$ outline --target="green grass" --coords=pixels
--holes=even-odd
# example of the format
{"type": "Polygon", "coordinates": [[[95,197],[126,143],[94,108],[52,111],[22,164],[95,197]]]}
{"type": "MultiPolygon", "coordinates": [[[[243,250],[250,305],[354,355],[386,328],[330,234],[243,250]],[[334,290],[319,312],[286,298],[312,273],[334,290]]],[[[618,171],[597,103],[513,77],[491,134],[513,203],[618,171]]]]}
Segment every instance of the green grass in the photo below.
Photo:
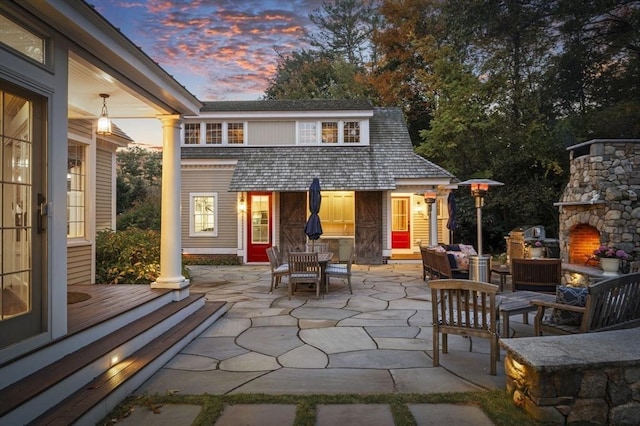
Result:
{"type": "Polygon", "coordinates": [[[224,395],[183,395],[173,394],[130,397],[123,402],[99,424],[110,425],[116,420],[126,417],[136,405],[155,411],[161,411],[164,404],[186,404],[201,405],[203,409],[193,424],[198,426],[211,425],[219,418],[225,405],[248,404],[284,404],[297,406],[295,426],[314,426],[316,419],[316,407],[320,405],[341,404],[389,404],[396,426],[416,426],[407,404],[442,403],[478,406],[498,426],[510,426],[516,424],[520,426],[537,425],[539,424],[520,409],[515,406],[506,392],[501,390],[476,392],[430,394],[390,394],[368,395],[350,394],[328,395],[276,395],[254,394],[224,395]]]}

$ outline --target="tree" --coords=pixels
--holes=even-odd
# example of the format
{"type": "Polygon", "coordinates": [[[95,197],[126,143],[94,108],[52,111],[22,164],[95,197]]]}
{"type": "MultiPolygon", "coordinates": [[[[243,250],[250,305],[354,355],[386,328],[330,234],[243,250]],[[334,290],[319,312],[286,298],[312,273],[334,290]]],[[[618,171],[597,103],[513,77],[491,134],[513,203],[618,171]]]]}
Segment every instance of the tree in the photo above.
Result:
{"type": "Polygon", "coordinates": [[[275,75],[270,81],[265,93],[265,99],[348,99],[367,98],[371,92],[366,80],[353,65],[340,58],[325,55],[318,52],[306,50],[299,50],[287,55],[281,54],[275,75]]]}
{"type": "Polygon", "coordinates": [[[335,0],[331,2],[323,2],[322,7],[314,10],[309,16],[310,20],[319,28],[318,32],[309,35],[310,44],[319,52],[325,55],[341,57],[345,62],[359,68],[374,67],[377,59],[376,47],[372,42],[372,33],[380,24],[380,17],[377,7],[377,1],[364,2],[360,0],[335,0]]]}
{"type": "Polygon", "coordinates": [[[333,99],[378,98],[368,80],[368,75],[377,62],[376,46],[372,42],[371,35],[380,24],[380,17],[377,7],[377,1],[364,2],[356,0],[335,0],[331,2],[323,2],[322,7],[314,10],[309,16],[310,20],[317,25],[318,31],[307,36],[312,49],[300,49],[289,52],[276,52],[280,58],[275,75],[270,81],[265,93],[265,99],[299,99],[316,98],[333,99]]]}
{"type": "Polygon", "coordinates": [[[162,152],[150,150],[138,146],[120,150],[116,153],[116,191],[117,197],[116,210],[120,220],[125,212],[127,219],[117,226],[134,226],[155,228],[159,223],[159,204],[161,188],[162,158],[162,152]],[[158,217],[150,216],[151,213],[158,215],[158,217]],[[157,209],[152,206],[158,204],[157,209]]]}

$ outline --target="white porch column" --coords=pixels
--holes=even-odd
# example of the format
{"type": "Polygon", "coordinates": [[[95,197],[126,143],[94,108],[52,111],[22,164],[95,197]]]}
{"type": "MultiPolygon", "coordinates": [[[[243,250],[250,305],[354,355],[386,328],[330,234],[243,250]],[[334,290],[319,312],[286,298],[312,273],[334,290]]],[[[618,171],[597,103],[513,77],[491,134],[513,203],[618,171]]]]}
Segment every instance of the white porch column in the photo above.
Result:
{"type": "Polygon", "coordinates": [[[174,300],[181,300],[189,295],[188,287],[190,282],[182,275],[180,207],[181,203],[180,196],[181,183],[180,170],[180,135],[181,115],[163,115],[157,117],[162,121],[163,135],[162,178],[161,229],[160,275],[155,282],[151,284],[151,288],[166,288],[178,290],[174,296],[174,300]]]}
{"type": "Polygon", "coordinates": [[[437,210],[437,202],[433,202],[426,205],[430,209],[429,214],[429,246],[432,247],[438,245],[438,233],[437,210]]]}

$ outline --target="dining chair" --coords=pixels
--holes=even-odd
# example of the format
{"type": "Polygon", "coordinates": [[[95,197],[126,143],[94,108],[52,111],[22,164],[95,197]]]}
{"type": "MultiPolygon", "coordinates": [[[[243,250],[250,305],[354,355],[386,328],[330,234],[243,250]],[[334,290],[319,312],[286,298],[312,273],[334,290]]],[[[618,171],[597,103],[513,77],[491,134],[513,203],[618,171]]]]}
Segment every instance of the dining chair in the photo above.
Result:
{"type": "Polygon", "coordinates": [[[271,278],[270,293],[272,293],[275,288],[277,288],[280,283],[283,276],[287,276],[289,272],[288,264],[279,264],[276,252],[273,247],[270,247],[265,250],[269,260],[271,271],[271,278]]]}
{"type": "Polygon", "coordinates": [[[278,246],[273,245],[275,246],[272,246],[273,251],[276,257],[277,264],[278,266],[287,265],[288,268],[288,266],[287,262],[284,261],[281,253],[278,247],[278,246]]]}
{"type": "Polygon", "coordinates": [[[352,246],[350,255],[346,264],[334,263],[327,265],[325,270],[326,280],[326,293],[328,293],[330,277],[346,278],[348,285],[350,293],[353,294],[352,288],[351,281],[352,272],[351,271],[355,256],[355,248],[352,246]]]}
{"type": "Polygon", "coordinates": [[[316,297],[320,299],[321,269],[317,252],[290,252],[288,257],[289,271],[288,275],[289,295],[289,299],[291,299],[292,294],[297,290],[298,284],[314,284],[316,291],[316,297]]]}
{"type": "Polygon", "coordinates": [[[328,251],[328,243],[313,242],[307,242],[305,248],[305,252],[310,252],[323,253],[328,251]]]}
{"type": "Polygon", "coordinates": [[[631,262],[630,263],[630,268],[629,273],[636,273],[640,272],[640,261],[633,261],[631,262]]]}

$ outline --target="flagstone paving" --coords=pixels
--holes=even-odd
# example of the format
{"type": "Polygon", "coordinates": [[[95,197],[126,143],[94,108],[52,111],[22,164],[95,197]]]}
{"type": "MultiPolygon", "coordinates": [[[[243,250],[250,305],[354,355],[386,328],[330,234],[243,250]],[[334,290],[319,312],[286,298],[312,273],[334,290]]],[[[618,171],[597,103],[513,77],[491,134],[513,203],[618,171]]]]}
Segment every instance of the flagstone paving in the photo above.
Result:
{"type": "MultiPolygon", "coordinates": [[[[426,283],[422,281],[421,264],[402,265],[354,266],[351,295],[345,282],[335,279],[331,281],[329,293],[317,300],[314,293],[296,292],[289,301],[286,279],[269,295],[270,271],[267,265],[243,266],[191,266],[191,293],[203,293],[211,301],[227,301],[233,304],[225,314],[186,347],[136,391],[137,394],[177,392],[181,394],[227,394],[260,393],[276,395],[332,394],[429,393],[476,391],[483,389],[505,389],[505,378],[502,363],[498,363],[498,376],[489,375],[489,346],[486,339],[474,339],[471,353],[469,339],[449,335],[449,353],[440,356],[441,366],[432,367],[432,318],[430,292],[426,283]]],[[[393,425],[393,420],[388,405],[331,405],[318,407],[317,424],[348,424],[393,425]]],[[[445,404],[415,404],[409,408],[418,424],[492,424],[483,412],[474,407],[449,406],[445,404]]],[[[246,416],[246,424],[265,424],[266,418],[283,420],[276,424],[291,424],[295,415],[294,405],[226,407],[217,424],[238,424],[240,412],[246,416]]],[[[518,317],[513,317],[511,324],[518,328],[518,317]]]]}

